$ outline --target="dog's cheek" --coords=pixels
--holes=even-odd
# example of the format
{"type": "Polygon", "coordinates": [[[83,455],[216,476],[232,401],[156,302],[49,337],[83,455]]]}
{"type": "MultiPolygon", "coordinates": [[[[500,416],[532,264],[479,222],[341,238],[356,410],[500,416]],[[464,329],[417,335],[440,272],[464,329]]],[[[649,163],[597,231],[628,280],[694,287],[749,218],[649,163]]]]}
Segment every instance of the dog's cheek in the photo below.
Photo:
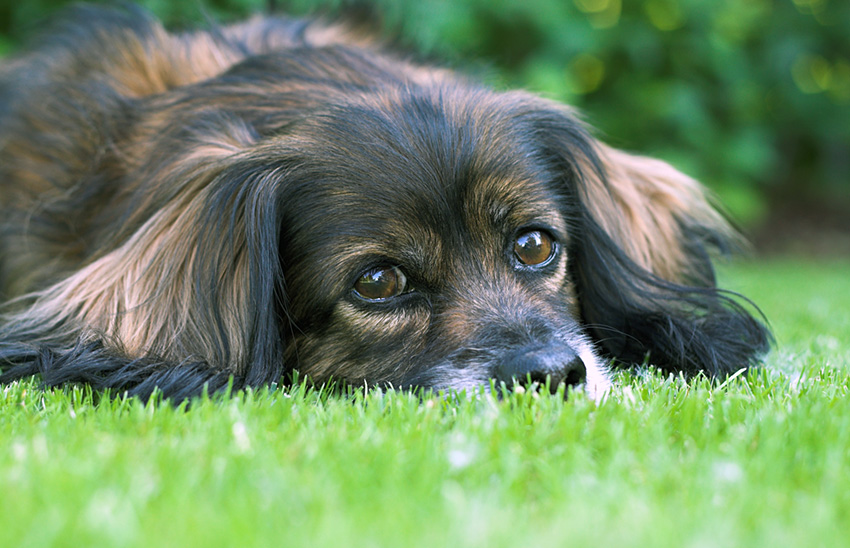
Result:
{"type": "Polygon", "coordinates": [[[354,383],[398,383],[417,362],[425,347],[430,315],[426,308],[417,308],[370,312],[346,302],[339,302],[335,308],[329,320],[311,331],[296,335],[288,345],[286,358],[288,366],[316,382],[323,382],[330,379],[345,380],[354,383]]]}

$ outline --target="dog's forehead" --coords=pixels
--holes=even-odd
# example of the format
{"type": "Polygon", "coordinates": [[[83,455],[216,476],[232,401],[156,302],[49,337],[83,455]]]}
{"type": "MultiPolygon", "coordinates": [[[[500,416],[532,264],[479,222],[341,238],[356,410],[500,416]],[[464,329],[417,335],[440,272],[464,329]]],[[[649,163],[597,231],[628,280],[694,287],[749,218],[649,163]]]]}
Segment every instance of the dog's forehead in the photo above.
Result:
{"type": "Polygon", "coordinates": [[[289,213],[285,216],[292,245],[323,264],[324,270],[341,274],[382,260],[401,263],[418,271],[439,276],[460,253],[480,257],[500,252],[507,237],[524,227],[546,227],[565,235],[567,227],[560,206],[563,200],[553,176],[534,157],[533,143],[497,109],[489,111],[475,104],[442,101],[438,98],[411,96],[393,103],[353,104],[321,114],[308,125],[307,135],[299,135],[303,156],[299,164],[309,166],[298,185],[286,193],[289,213]]]}
{"type": "Polygon", "coordinates": [[[334,203],[361,206],[357,208],[347,207],[344,212],[351,214],[364,210],[370,214],[380,210],[408,219],[418,218],[441,225],[446,215],[456,220],[461,214],[506,217],[512,213],[533,217],[551,211],[560,191],[540,158],[533,134],[495,93],[469,94],[442,90],[428,93],[401,92],[367,95],[349,103],[334,106],[313,116],[299,137],[307,162],[313,165],[313,193],[334,203]]]}

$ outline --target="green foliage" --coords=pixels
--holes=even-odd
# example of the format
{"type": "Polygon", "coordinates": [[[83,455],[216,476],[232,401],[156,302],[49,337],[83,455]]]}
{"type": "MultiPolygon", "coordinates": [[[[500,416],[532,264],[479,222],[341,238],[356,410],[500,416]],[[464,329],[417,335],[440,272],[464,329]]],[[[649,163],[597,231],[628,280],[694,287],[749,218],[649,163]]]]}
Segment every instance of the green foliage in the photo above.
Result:
{"type": "MultiPolygon", "coordinates": [[[[374,10],[384,18],[384,26],[417,49],[464,66],[476,65],[481,76],[502,87],[523,87],[579,107],[607,140],[622,147],[663,157],[714,187],[743,221],[756,221],[763,212],[761,198],[766,191],[799,196],[850,195],[850,3],[840,0],[531,0],[520,2],[508,0],[373,0],[374,10]]],[[[223,21],[265,9],[271,4],[297,14],[330,11],[353,2],[340,0],[204,0],[197,2],[146,0],[140,2],[171,24],[186,25],[207,15],[223,21]]],[[[40,18],[67,0],[0,1],[0,33],[18,39],[40,18]]]]}

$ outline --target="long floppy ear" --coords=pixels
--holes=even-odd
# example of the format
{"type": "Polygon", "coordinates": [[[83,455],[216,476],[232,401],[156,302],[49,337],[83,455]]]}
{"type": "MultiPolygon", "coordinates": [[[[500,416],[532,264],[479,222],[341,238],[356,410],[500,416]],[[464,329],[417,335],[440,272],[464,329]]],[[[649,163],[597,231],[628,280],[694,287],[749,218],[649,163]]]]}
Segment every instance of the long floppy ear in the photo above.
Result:
{"type": "Polygon", "coordinates": [[[710,376],[723,375],[753,365],[770,344],[771,334],[741,303],[737,295],[717,289],[711,255],[741,243],[734,230],[710,204],[700,184],[661,161],[632,155],[596,142],[574,169],[575,194],[578,198],[581,234],[573,248],[573,269],[585,322],[604,352],[624,363],[650,363],[668,371],[702,372],[710,376]]]}
{"type": "MultiPolygon", "coordinates": [[[[166,201],[127,240],[55,284],[17,300],[18,311],[3,318],[0,334],[0,383],[39,373],[44,383],[53,386],[69,382],[85,382],[97,388],[110,388],[146,397],[156,388],[166,396],[179,400],[199,393],[205,388],[211,392],[227,387],[256,386],[276,381],[284,374],[280,318],[284,316],[278,230],[277,179],[252,158],[234,158],[229,150],[221,160],[210,156],[187,159],[181,171],[160,174],[162,187],[149,189],[150,193],[162,192],[181,183],[187,191],[166,201]]],[[[212,143],[205,152],[212,153],[212,143]]]]}
{"type": "Polygon", "coordinates": [[[694,283],[709,285],[714,283],[713,271],[708,256],[703,253],[705,246],[713,246],[724,252],[742,245],[743,241],[722,216],[709,202],[705,189],[696,181],[661,160],[627,153],[601,143],[595,143],[601,169],[586,169],[579,193],[590,215],[621,250],[638,266],[667,281],[678,283],[694,283]]]}

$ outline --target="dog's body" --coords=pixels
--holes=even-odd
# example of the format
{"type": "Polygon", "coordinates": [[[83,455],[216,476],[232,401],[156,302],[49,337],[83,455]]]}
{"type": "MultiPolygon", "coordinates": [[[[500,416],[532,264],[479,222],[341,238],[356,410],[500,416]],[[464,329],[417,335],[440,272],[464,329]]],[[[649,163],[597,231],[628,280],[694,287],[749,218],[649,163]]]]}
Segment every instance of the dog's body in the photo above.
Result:
{"type": "Polygon", "coordinates": [[[735,238],[697,183],[660,162],[625,154],[594,141],[568,109],[522,92],[497,93],[467,82],[450,72],[408,63],[342,27],[284,19],[260,19],[214,31],[171,35],[144,14],[83,9],[41,47],[5,62],[0,71],[0,295],[7,303],[0,334],[0,381],[40,373],[48,386],[75,380],[147,396],[156,387],[175,399],[218,388],[270,384],[294,369],[318,382],[331,378],[404,387],[460,388],[511,379],[585,384],[594,397],[606,391],[610,358],[624,364],[649,362],[665,370],[720,375],[746,367],[767,347],[769,335],[747,312],[717,290],[707,250],[735,238]]]}

